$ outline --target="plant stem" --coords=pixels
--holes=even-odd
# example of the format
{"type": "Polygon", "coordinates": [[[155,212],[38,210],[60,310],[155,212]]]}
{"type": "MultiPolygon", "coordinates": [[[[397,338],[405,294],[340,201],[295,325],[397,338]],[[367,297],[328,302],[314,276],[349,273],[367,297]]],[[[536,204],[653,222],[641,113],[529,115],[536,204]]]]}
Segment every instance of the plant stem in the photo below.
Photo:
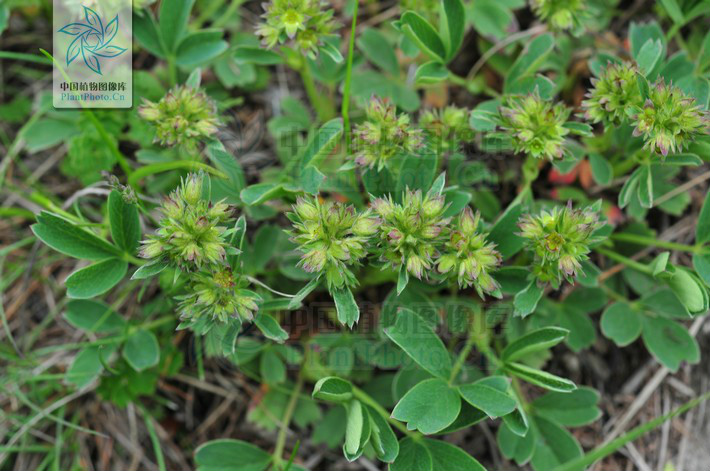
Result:
{"type": "Polygon", "coordinates": [[[324,122],[331,118],[334,114],[333,106],[329,99],[323,100],[317,89],[307,61],[303,58],[298,69],[310,102],[316,111],[319,121],[324,122]]]}
{"type": "Polygon", "coordinates": [[[615,233],[610,236],[611,239],[640,245],[649,246],[693,253],[699,253],[703,246],[695,246],[657,239],[651,237],[628,233],[615,233]]]}
{"type": "Polygon", "coordinates": [[[405,425],[393,418],[391,416],[382,406],[364,391],[353,385],[353,396],[373,409],[392,425],[406,435],[412,438],[417,439],[421,438],[421,433],[407,429],[405,425]]]}
{"type": "Polygon", "coordinates": [[[274,468],[281,470],[283,463],[283,456],[288,428],[298,403],[299,396],[304,383],[304,376],[301,374],[302,368],[299,372],[298,377],[285,411],[277,437],[276,445],[273,454],[274,468]]]}
{"type": "Polygon", "coordinates": [[[467,339],[462,349],[459,353],[455,362],[452,368],[448,383],[450,385],[452,385],[461,369],[465,363],[465,361],[477,340],[478,340],[475,332],[474,331],[474,316],[470,316],[469,322],[467,339]]]}
{"type": "Polygon", "coordinates": [[[602,247],[598,247],[594,249],[596,252],[625,265],[628,267],[645,274],[652,275],[654,271],[648,266],[617,253],[602,247]]]}
{"type": "Polygon", "coordinates": [[[354,52],[354,45],[356,33],[356,28],[358,8],[358,1],[355,1],[351,26],[351,31],[348,49],[348,54],[347,58],[345,82],[341,108],[341,113],[343,120],[346,143],[349,142],[350,130],[349,110],[350,98],[350,92],[352,76],[352,67],[354,52]]]}

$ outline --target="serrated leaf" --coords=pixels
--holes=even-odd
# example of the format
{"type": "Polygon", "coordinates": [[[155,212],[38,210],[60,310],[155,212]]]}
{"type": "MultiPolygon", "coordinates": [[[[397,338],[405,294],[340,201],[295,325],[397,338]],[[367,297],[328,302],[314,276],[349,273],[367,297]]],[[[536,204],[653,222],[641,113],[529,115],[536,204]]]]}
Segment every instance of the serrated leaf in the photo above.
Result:
{"type": "Polygon", "coordinates": [[[359,319],[359,314],[360,316],[359,308],[350,289],[346,287],[334,290],[332,294],[335,304],[339,321],[344,325],[347,325],[350,329],[359,319]]]}

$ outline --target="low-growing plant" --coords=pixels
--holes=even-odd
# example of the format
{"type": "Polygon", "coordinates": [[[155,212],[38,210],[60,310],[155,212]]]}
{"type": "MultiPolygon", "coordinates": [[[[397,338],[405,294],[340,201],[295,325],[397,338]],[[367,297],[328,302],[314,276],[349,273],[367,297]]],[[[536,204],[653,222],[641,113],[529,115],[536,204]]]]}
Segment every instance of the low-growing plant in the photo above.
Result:
{"type": "MultiPolygon", "coordinates": [[[[53,395],[95,389],[101,400],[142,412],[157,467],[167,469],[157,418],[179,407],[157,393],[161,383],[175,377],[238,402],[224,376],[212,385],[206,373],[229,367],[254,394],[241,423],[222,430],[217,412],[208,419],[210,441],[193,446],[194,435],[175,433],[199,471],[307,469],[300,446],[340,449],[345,460],[392,471],[485,470],[493,455],[537,471],[581,470],[674,415],[670,414],[586,454],[572,429],[592,424],[603,415],[602,393],[558,359],[567,349],[580,356],[598,344],[615,351],[639,341],[659,364],[671,371],[700,362],[701,348],[685,322],[707,314],[710,303],[710,197],[694,193],[708,179],[692,172],[710,161],[710,38],[699,19],[710,11],[701,2],[665,0],[653,7],[659,21],[624,23],[618,45],[602,33],[616,16],[617,2],[569,0],[405,2],[379,14],[375,3],[334,5],[318,0],[272,0],[264,4],[162,0],[156,7],[136,4],[133,24],[137,46],[135,96],[142,100],[135,110],[54,112],[42,104],[20,130],[0,168],[9,188],[34,211],[5,207],[1,216],[34,221],[30,228],[40,257],[72,270],[53,291],[67,291],[59,311],[81,340],[58,348],[76,351],[65,370],[47,362],[62,382],[47,387],[53,395]],[[92,186],[66,199],[47,192],[16,158],[21,145],[31,155],[66,141],[62,174],[92,186]],[[448,435],[481,424],[496,431],[484,454],[448,435]],[[694,242],[672,240],[661,230],[685,215],[694,227],[694,242]],[[268,115],[262,141],[253,141],[249,131],[268,115]],[[537,22],[528,29],[510,34],[518,16],[537,22]],[[20,185],[7,166],[27,177],[20,185]]],[[[29,379],[23,365],[39,368],[42,358],[29,340],[18,349],[0,389],[20,396],[29,379]]],[[[28,428],[7,415],[14,436],[0,452],[0,469],[28,428]]],[[[52,413],[64,404],[41,414],[79,434],[87,430],[52,413]]],[[[56,470],[69,461],[65,451],[50,447],[56,470]]],[[[0,250],[0,263],[17,246],[0,250]]]]}

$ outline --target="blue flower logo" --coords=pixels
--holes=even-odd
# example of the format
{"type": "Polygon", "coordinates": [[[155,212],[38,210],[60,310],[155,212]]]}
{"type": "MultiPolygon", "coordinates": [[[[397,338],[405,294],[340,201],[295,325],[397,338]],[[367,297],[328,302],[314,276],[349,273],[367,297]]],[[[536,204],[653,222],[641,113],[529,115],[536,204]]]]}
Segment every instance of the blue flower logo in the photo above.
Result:
{"type": "Polygon", "coordinates": [[[67,67],[81,54],[86,66],[97,74],[102,75],[99,57],[108,58],[117,57],[127,49],[110,44],[118,32],[119,19],[117,14],[104,28],[102,20],[96,12],[90,8],[83,6],[86,23],[70,23],[61,28],[59,32],[75,37],[67,49],[66,60],[67,67]]]}

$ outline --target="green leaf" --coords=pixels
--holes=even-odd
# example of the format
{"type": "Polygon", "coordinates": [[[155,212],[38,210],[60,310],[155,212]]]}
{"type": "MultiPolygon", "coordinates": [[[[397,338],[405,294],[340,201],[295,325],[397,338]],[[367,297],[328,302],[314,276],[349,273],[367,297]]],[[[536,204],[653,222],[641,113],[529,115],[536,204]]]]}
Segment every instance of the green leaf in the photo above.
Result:
{"type": "Polygon", "coordinates": [[[488,239],[496,241],[497,246],[496,248],[504,259],[509,258],[521,250],[526,240],[517,235],[518,230],[517,223],[522,213],[523,209],[521,205],[517,204],[512,204],[504,212],[491,229],[488,239]]]}
{"type": "Polygon", "coordinates": [[[710,286],[710,254],[695,254],[692,260],[694,268],[697,274],[706,285],[706,286],[710,286]]]}
{"type": "Polygon", "coordinates": [[[701,244],[707,243],[710,239],[710,191],[706,195],[704,202],[697,220],[695,237],[696,243],[701,244]]]}
{"type": "Polygon", "coordinates": [[[125,202],[120,192],[113,190],[110,194],[108,200],[108,211],[111,234],[112,238],[116,244],[130,254],[134,254],[138,245],[141,234],[138,210],[135,204],[125,202]]]}
{"type": "Polygon", "coordinates": [[[661,58],[661,55],[663,51],[663,46],[659,40],[648,39],[641,48],[635,58],[641,72],[644,76],[648,76],[655,68],[661,58]]]}
{"type": "Polygon", "coordinates": [[[350,400],[353,396],[351,383],[349,381],[333,376],[329,376],[320,379],[315,385],[313,390],[312,397],[315,399],[336,402],[345,402],[350,400]]]}
{"type": "Polygon", "coordinates": [[[648,310],[669,318],[688,319],[693,317],[671,289],[661,289],[645,295],[640,300],[641,304],[648,310]]]}
{"type": "Polygon", "coordinates": [[[597,391],[588,387],[581,387],[573,391],[566,393],[554,392],[550,392],[534,400],[532,404],[535,413],[555,422],[560,425],[570,427],[577,427],[589,424],[597,420],[601,415],[601,410],[597,407],[600,397],[597,391]]]}
{"type": "Polygon", "coordinates": [[[187,25],[194,0],[162,0],[160,7],[159,20],[159,28],[163,43],[166,47],[168,54],[174,52],[187,29],[187,25]]]}
{"type": "Polygon", "coordinates": [[[338,319],[343,325],[347,325],[350,329],[359,319],[359,314],[360,316],[359,308],[350,289],[346,287],[334,290],[332,294],[336,307],[338,319]]]}
{"type": "Polygon", "coordinates": [[[304,299],[313,291],[317,288],[320,283],[320,278],[314,278],[293,296],[289,302],[288,309],[292,310],[296,309],[301,306],[304,299]]]}
{"type": "Polygon", "coordinates": [[[370,442],[378,458],[383,462],[392,463],[398,456],[400,449],[397,438],[391,427],[381,415],[371,407],[366,406],[371,421],[372,433],[370,442]]]}
{"type": "Polygon", "coordinates": [[[525,289],[519,292],[515,295],[513,303],[515,311],[514,312],[516,316],[525,317],[535,311],[538,303],[542,297],[544,291],[542,287],[538,286],[536,280],[532,280],[525,289]]]}
{"type": "Polygon", "coordinates": [[[444,429],[456,419],[461,408],[461,400],[457,391],[449,387],[445,380],[433,378],[419,383],[410,390],[397,404],[392,413],[393,418],[405,422],[410,430],[416,429],[425,434],[432,434],[444,429]]]}
{"type": "Polygon", "coordinates": [[[178,46],[176,54],[176,64],[182,67],[195,67],[207,63],[220,55],[227,50],[228,46],[227,42],[222,39],[223,31],[218,29],[207,29],[190,33],[181,40],[178,46]]]}
{"type": "Polygon", "coordinates": [[[511,432],[523,438],[533,431],[529,427],[527,416],[520,404],[519,404],[517,409],[511,413],[503,417],[504,424],[509,428],[511,432]]]}
{"type": "Polygon", "coordinates": [[[282,184],[274,183],[260,183],[251,185],[241,190],[240,195],[241,200],[248,206],[258,205],[271,200],[279,198],[287,193],[282,184]]]}
{"type": "Polygon", "coordinates": [[[567,430],[551,421],[541,417],[535,417],[534,420],[538,434],[538,438],[533,456],[530,463],[535,471],[549,471],[563,463],[567,462],[580,457],[583,453],[579,444],[576,440],[567,430]]]}
{"type": "Polygon", "coordinates": [[[416,85],[429,85],[441,82],[449,77],[449,72],[445,65],[437,61],[431,61],[420,65],[416,70],[414,79],[416,85]]]}
{"type": "Polygon", "coordinates": [[[563,127],[570,130],[574,134],[582,136],[589,137],[593,136],[593,130],[592,126],[586,123],[580,122],[571,121],[564,123],[563,127]]]}
{"type": "Polygon", "coordinates": [[[272,348],[268,348],[261,354],[260,358],[259,369],[262,381],[268,385],[276,385],[284,382],[286,378],[286,366],[276,351],[272,348]]]}
{"type": "Polygon", "coordinates": [[[688,310],[692,314],[701,314],[707,312],[709,302],[707,289],[703,285],[691,272],[683,267],[673,266],[669,265],[672,276],[665,281],[669,288],[673,291],[680,301],[688,310]]]}
{"type": "Polygon", "coordinates": [[[416,44],[422,52],[434,60],[445,62],[446,52],[445,46],[440,36],[431,24],[419,14],[412,11],[407,11],[401,17],[401,25],[403,33],[416,44]]]}
{"type": "Polygon", "coordinates": [[[136,270],[131,277],[131,280],[147,279],[158,274],[168,267],[170,265],[166,262],[161,260],[157,260],[143,265],[136,270]]]}
{"type": "Polygon", "coordinates": [[[238,160],[227,151],[222,143],[219,140],[215,139],[209,142],[207,146],[207,155],[217,169],[223,172],[229,178],[225,179],[215,178],[211,179],[211,183],[210,200],[213,201],[225,199],[227,203],[234,204],[241,204],[240,192],[246,185],[243,171],[238,160]]]}
{"type": "Polygon", "coordinates": [[[61,253],[76,258],[90,260],[101,260],[113,257],[121,254],[121,250],[87,230],[79,227],[61,217],[49,212],[42,212],[37,218],[38,223],[30,226],[35,235],[47,245],[61,253]]]}
{"type": "Polygon", "coordinates": [[[105,333],[119,331],[125,328],[127,322],[106,304],[102,302],[93,300],[71,300],[67,304],[64,316],[67,321],[73,326],[86,332],[105,333]]]}
{"type": "Polygon", "coordinates": [[[277,53],[260,47],[240,46],[235,49],[233,58],[238,62],[261,65],[274,65],[283,63],[283,58],[277,53]]]}
{"type": "Polygon", "coordinates": [[[554,36],[550,33],[545,33],[534,38],[521,53],[518,58],[508,71],[505,82],[504,91],[509,92],[516,83],[527,77],[532,76],[542,64],[554,47],[554,36]]]}
{"type": "Polygon", "coordinates": [[[442,0],[444,21],[440,22],[446,38],[445,43],[447,52],[446,57],[447,61],[452,60],[462,46],[465,30],[465,25],[466,15],[464,6],[461,0],[442,0]]]}
{"type": "Polygon", "coordinates": [[[397,315],[395,324],[385,329],[385,334],[396,344],[401,348],[419,365],[427,371],[436,376],[447,379],[452,371],[451,358],[442,341],[425,321],[411,310],[402,308],[397,315]]]}
{"type": "Polygon", "coordinates": [[[80,299],[90,298],[105,293],[121,281],[127,272],[128,264],[126,261],[115,259],[108,259],[93,264],[74,272],[66,279],[65,284],[67,288],[67,296],[71,298],[80,299]]]}
{"type": "Polygon", "coordinates": [[[164,58],[166,54],[163,47],[158,27],[152,14],[147,10],[142,10],[139,15],[137,10],[132,15],[133,27],[133,34],[139,44],[149,52],[154,55],[160,58],[164,58]]]}
{"type": "Polygon", "coordinates": [[[83,387],[90,383],[99,376],[104,369],[104,366],[101,360],[107,361],[117,348],[113,345],[108,345],[104,346],[90,346],[83,349],[78,352],[65,374],[65,382],[79,388],[83,387]]]}
{"type": "Polygon", "coordinates": [[[130,335],[124,345],[122,354],[127,363],[136,371],[141,371],[157,365],[160,358],[160,351],[157,339],[153,333],[147,330],[141,329],[130,335]]]}
{"type": "Polygon", "coordinates": [[[405,155],[399,168],[396,187],[395,194],[401,194],[407,190],[414,190],[418,189],[425,192],[429,190],[436,174],[437,166],[437,157],[435,152],[430,152],[424,148],[419,151],[405,155]]]}
{"type": "Polygon", "coordinates": [[[316,166],[320,164],[333,150],[340,140],[343,133],[343,122],[341,118],[336,118],[327,122],[320,127],[316,133],[311,136],[300,158],[300,169],[301,173],[308,165],[316,166]]]}
{"type": "Polygon", "coordinates": [[[648,165],[644,165],[637,170],[638,176],[638,185],[637,196],[642,207],[647,208],[653,207],[653,185],[652,174],[648,165]]]}
{"type": "Polygon", "coordinates": [[[257,327],[266,337],[279,343],[286,341],[289,337],[288,333],[282,328],[275,318],[270,315],[263,313],[259,313],[254,319],[254,323],[257,327]]]}
{"type": "Polygon", "coordinates": [[[642,338],[647,348],[658,361],[673,372],[677,371],[683,361],[687,361],[692,364],[697,363],[700,359],[700,351],[696,340],[683,326],[669,319],[658,317],[650,317],[644,316],[642,338]]]}
{"type": "Polygon", "coordinates": [[[666,11],[672,19],[674,23],[681,25],[685,23],[684,15],[682,10],[677,1],[678,0],[660,0],[661,3],[666,11]]]}
{"type": "Polygon", "coordinates": [[[636,170],[626,181],[622,187],[619,193],[618,200],[618,204],[621,209],[625,208],[631,201],[631,199],[637,188],[639,184],[638,172],[637,174],[636,170]]]}
{"type": "Polygon", "coordinates": [[[358,48],[361,50],[368,60],[393,76],[399,75],[399,63],[394,49],[390,45],[383,34],[376,29],[368,27],[362,31],[356,41],[358,48]]]}
{"type": "Polygon", "coordinates": [[[513,362],[505,365],[505,370],[514,375],[530,383],[552,391],[567,392],[575,390],[577,386],[571,381],[551,374],[522,364],[513,362]]]}
{"type": "Polygon", "coordinates": [[[613,168],[609,162],[600,154],[596,153],[590,153],[588,157],[594,180],[601,185],[609,185],[613,178],[613,168]]]}
{"type": "Polygon", "coordinates": [[[510,413],[517,407],[517,402],[506,393],[501,391],[482,382],[479,381],[475,383],[459,386],[458,390],[461,396],[465,400],[470,404],[483,411],[491,418],[501,417],[510,413]]]}
{"type": "Polygon", "coordinates": [[[241,215],[236,222],[231,236],[229,240],[229,245],[240,252],[239,254],[227,254],[227,260],[230,266],[234,270],[241,270],[241,258],[247,226],[245,215],[241,215]]]}
{"type": "Polygon", "coordinates": [[[300,177],[300,184],[305,192],[314,195],[318,195],[321,185],[326,178],[317,167],[313,165],[309,165],[302,170],[300,177]]]}
{"type": "Polygon", "coordinates": [[[426,446],[419,440],[415,440],[410,437],[404,437],[399,443],[400,452],[394,462],[389,466],[389,471],[433,471],[433,460],[431,454],[426,446]]]}
{"type": "Polygon", "coordinates": [[[346,455],[355,455],[361,452],[362,446],[363,436],[369,427],[365,423],[370,419],[359,400],[352,400],[348,405],[346,432],[345,433],[345,442],[343,448],[346,455]]]}
{"type": "Polygon", "coordinates": [[[467,453],[458,447],[445,441],[429,439],[424,439],[423,441],[431,456],[433,465],[431,471],[487,471],[480,463],[467,453]]]}
{"type": "Polygon", "coordinates": [[[241,329],[242,323],[241,318],[238,317],[228,320],[228,326],[222,339],[221,343],[222,351],[223,355],[228,356],[236,354],[236,343],[238,335],[241,329]]]}
{"type": "Polygon", "coordinates": [[[624,302],[618,302],[611,305],[603,312],[600,325],[603,334],[619,346],[626,346],[636,340],[641,333],[642,327],[642,322],[641,315],[634,310],[630,305],[624,302]]]}
{"type": "Polygon", "coordinates": [[[265,470],[272,460],[272,456],[259,448],[245,441],[230,439],[220,439],[208,442],[198,447],[195,452],[195,462],[197,466],[197,471],[261,471],[265,470]]]}
{"type": "Polygon", "coordinates": [[[522,437],[516,434],[504,423],[498,428],[497,438],[497,442],[501,452],[506,459],[513,460],[521,467],[530,460],[533,454],[535,447],[535,435],[532,430],[522,437]]]}
{"type": "Polygon", "coordinates": [[[501,355],[502,362],[512,362],[522,358],[534,352],[551,348],[564,340],[570,332],[566,329],[555,327],[545,327],[533,331],[520,337],[507,345],[501,355]]]}

